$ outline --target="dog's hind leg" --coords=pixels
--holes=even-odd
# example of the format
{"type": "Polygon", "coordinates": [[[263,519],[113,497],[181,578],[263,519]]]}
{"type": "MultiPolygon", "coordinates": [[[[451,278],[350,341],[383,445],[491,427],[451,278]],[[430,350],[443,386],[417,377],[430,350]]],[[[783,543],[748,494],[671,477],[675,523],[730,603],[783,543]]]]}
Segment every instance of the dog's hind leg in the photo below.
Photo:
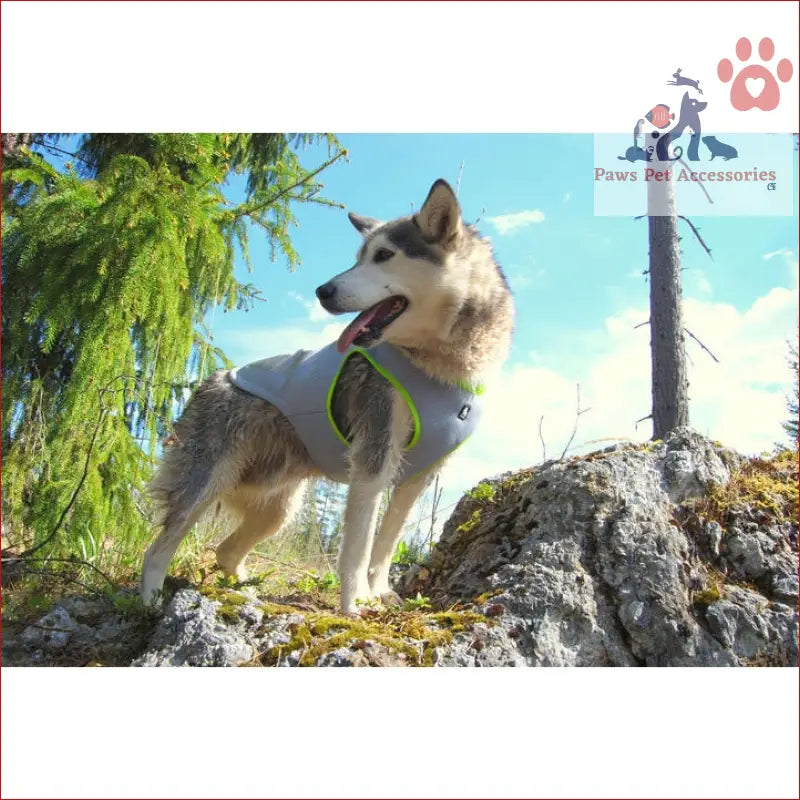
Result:
{"type": "Polygon", "coordinates": [[[411,509],[430,479],[432,472],[428,471],[413,476],[394,488],[389,504],[373,544],[368,573],[371,596],[378,597],[385,603],[399,603],[399,597],[391,590],[389,582],[389,571],[392,557],[398,542],[402,536],[403,526],[411,509]]]}
{"type": "Polygon", "coordinates": [[[287,520],[292,517],[297,507],[305,481],[299,485],[293,484],[281,491],[268,495],[262,500],[254,502],[243,495],[238,503],[235,497],[232,505],[242,511],[242,517],[237,529],[221,542],[216,549],[217,563],[227,575],[235,576],[240,580],[246,580],[247,574],[244,564],[245,558],[257,544],[278,532],[287,520]]]}
{"type": "Polygon", "coordinates": [[[174,447],[166,451],[162,465],[150,485],[150,491],[155,497],[161,519],[162,532],[148,549],[145,555],[140,586],[140,593],[145,605],[153,605],[161,589],[170,562],[182,540],[225,486],[222,476],[231,474],[230,466],[222,461],[214,467],[212,459],[214,454],[204,453],[198,455],[192,448],[174,447]]]}
{"type": "Polygon", "coordinates": [[[182,540],[191,528],[207,508],[208,501],[193,508],[190,512],[168,515],[162,532],[148,549],[145,555],[140,586],[140,594],[145,605],[154,605],[157,599],[157,595],[161,591],[169,564],[182,540]]]}

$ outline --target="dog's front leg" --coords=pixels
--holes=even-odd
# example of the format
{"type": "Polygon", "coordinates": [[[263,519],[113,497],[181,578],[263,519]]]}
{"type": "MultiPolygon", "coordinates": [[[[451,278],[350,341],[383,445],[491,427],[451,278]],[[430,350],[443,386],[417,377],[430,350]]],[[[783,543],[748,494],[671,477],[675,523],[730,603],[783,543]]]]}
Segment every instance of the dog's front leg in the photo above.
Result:
{"type": "Polygon", "coordinates": [[[397,595],[391,590],[389,583],[389,571],[392,557],[403,530],[403,526],[414,504],[428,483],[433,473],[427,472],[413,476],[394,488],[389,505],[373,544],[368,573],[371,592],[373,596],[381,598],[385,602],[398,601],[397,595]]]}
{"type": "Polygon", "coordinates": [[[349,451],[350,469],[350,487],[346,504],[339,561],[342,607],[346,613],[357,612],[356,600],[367,600],[373,597],[368,576],[375,526],[381,495],[392,483],[401,459],[403,449],[410,436],[411,420],[407,405],[397,392],[390,392],[385,383],[379,383],[361,403],[354,427],[354,437],[349,451]]]}
{"type": "Polygon", "coordinates": [[[342,610],[346,613],[356,613],[358,609],[357,601],[367,601],[371,596],[368,574],[369,563],[376,520],[381,494],[387,485],[383,474],[377,476],[364,474],[352,476],[345,509],[342,542],[339,558],[338,568],[341,584],[341,596],[342,610]]]}

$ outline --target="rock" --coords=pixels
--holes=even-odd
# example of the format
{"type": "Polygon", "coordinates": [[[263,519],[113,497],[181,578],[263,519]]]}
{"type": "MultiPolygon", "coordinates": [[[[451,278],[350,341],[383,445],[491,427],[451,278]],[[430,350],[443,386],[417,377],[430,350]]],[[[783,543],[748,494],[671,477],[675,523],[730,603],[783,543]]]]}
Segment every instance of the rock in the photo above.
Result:
{"type": "Polygon", "coordinates": [[[439,667],[460,666],[483,667],[508,666],[516,667],[525,666],[525,659],[521,656],[508,632],[503,627],[492,627],[479,623],[468,634],[455,637],[453,642],[443,647],[436,648],[434,652],[433,665],[439,667]]]}
{"type": "Polygon", "coordinates": [[[77,627],[76,623],[62,606],[57,606],[32,625],[24,629],[21,635],[22,642],[28,649],[55,652],[61,651],[69,642],[77,627]]]}
{"type": "Polygon", "coordinates": [[[3,664],[133,664],[139,666],[222,666],[247,665],[359,667],[376,666],[682,666],[797,665],[798,653],[797,465],[791,460],[746,459],[684,428],[662,442],[639,445],[617,444],[595,453],[489,479],[477,497],[465,496],[457,505],[427,563],[393,575],[395,589],[409,597],[429,597],[433,609],[372,611],[362,619],[339,617],[328,601],[260,598],[256,590],[178,588],[158,618],[137,608],[131,591],[114,596],[67,596],[33,624],[8,625],[3,636],[3,664]]]}
{"type": "MultiPolygon", "coordinates": [[[[173,596],[147,645],[145,652],[133,661],[133,666],[225,666],[238,665],[253,658],[254,649],[241,629],[245,625],[232,625],[217,616],[217,610],[222,603],[211,601],[192,588],[179,591],[173,596]]],[[[262,617],[249,608],[246,613],[259,621],[262,617]]]]}
{"type": "MultiPolygon", "coordinates": [[[[148,625],[146,620],[123,614],[106,596],[83,596],[74,595],[63,597],[56,606],[41,618],[17,633],[12,625],[3,630],[3,663],[10,666],[31,664],[42,665],[82,665],[87,663],[128,664],[135,653],[141,648],[148,625]]],[[[122,597],[133,595],[133,590],[118,595],[122,597]]]]}
{"type": "MultiPolygon", "coordinates": [[[[413,577],[414,588],[441,606],[472,601],[486,593],[506,611],[494,614],[493,638],[517,652],[502,652],[505,659],[531,665],[650,665],[659,666],[738,665],[771,658],[797,664],[797,520],[770,516],[743,501],[731,510],[731,525],[698,517],[705,496],[726,485],[747,460],[685,428],[663,443],[615,448],[562,462],[550,462],[530,472],[489,481],[495,497],[482,503],[467,496],[457,506],[433,554],[427,579],[420,584],[418,571],[413,577]]],[[[454,643],[442,661],[477,665],[479,659],[454,643]]],[[[786,477],[786,488],[797,478],[786,477]]]]}

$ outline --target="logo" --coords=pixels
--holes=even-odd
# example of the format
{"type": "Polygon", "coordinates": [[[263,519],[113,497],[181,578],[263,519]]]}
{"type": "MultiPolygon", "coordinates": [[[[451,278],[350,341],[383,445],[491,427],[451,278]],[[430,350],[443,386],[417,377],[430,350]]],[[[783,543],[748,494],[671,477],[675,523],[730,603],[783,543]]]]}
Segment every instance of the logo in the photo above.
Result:
{"type": "MultiPolygon", "coordinates": [[[[727,58],[722,58],[717,65],[717,75],[724,84],[732,81],[730,92],[730,101],[732,106],[739,111],[747,111],[753,108],[757,108],[763,111],[771,111],[777,108],[780,101],[780,92],[778,81],[786,83],[791,80],[793,72],[792,63],[786,58],[780,59],[776,66],[777,81],[768,67],[761,64],[747,64],[741,68],[734,78],[734,64],[727,58]]],[[[773,59],[775,52],[774,42],[766,36],[758,43],[758,56],[766,65],[773,59]]],[[[750,61],[752,54],[752,46],[749,38],[743,37],[737,41],[735,48],[736,57],[741,63],[750,61]]]]}
{"type": "MultiPolygon", "coordinates": [[[[709,127],[715,102],[719,105],[722,86],[714,81],[703,83],[691,69],[686,75],[680,66],[658,91],[657,102],[637,119],[627,140],[620,134],[599,134],[595,136],[594,182],[596,215],[625,215],[658,214],[641,185],[670,182],[674,187],[681,213],[700,215],[792,215],[794,207],[792,188],[792,162],[793,144],[791,135],[722,133],[709,127]],[[691,190],[679,191],[682,185],[692,186],[691,190]]],[[[788,59],[780,59],[776,66],[777,81],[771,71],[761,64],[746,64],[735,74],[730,60],[722,59],[717,66],[718,78],[724,83],[732,81],[729,100],[735,109],[744,111],[753,108],[769,111],[777,107],[780,100],[778,81],[785,83],[792,78],[793,68],[788,59]]],[[[758,52],[762,62],[769,62],[776,52],[772,40],[764,37],[759,43],[758,52]]],[[[748,62],[752,54],[750,41],[743,37],[736,43],[736,55],[741,62],[748,62]]],[[[673,213],[671,203],[663,209],[662,213],[673,213]]]]}

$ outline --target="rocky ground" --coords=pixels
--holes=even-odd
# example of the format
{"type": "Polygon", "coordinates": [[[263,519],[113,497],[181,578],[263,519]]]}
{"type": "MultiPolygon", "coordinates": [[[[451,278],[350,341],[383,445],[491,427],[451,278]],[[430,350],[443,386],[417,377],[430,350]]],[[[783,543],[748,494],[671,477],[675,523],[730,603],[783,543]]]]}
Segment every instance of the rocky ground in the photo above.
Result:
{"type": "Polygon", "coordinates": [[[32,620],[3,627],[3,664],[78,664],[156,666],[607,666],[798,665],[797,454],[768,459],[747,459],[686,429],[664,442],[614,446],[590,455],[555,462],[483,482],[458,504],[428,564],[414,567],[398,578],[397,588],[408,598],[422,598],[402,610],[367,611],[361,620],[338,616],[331,593],[315,592],[277,596],[263,587],[176,586],[161,615],[144,615],[130,592],[109,596],[69,595],[32,620]]]}

